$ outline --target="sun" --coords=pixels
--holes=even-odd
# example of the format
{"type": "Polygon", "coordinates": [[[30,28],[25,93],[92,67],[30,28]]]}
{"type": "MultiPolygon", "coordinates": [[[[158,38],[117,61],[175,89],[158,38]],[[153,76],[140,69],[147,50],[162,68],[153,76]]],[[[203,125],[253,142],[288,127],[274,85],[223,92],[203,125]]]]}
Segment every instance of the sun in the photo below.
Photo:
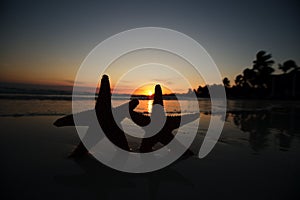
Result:
{"type": "Polygon", "coordinates": [[[148,96],[152,96],[153,94],[154,93],[150,90],[147,90],[146,93],[148,96]]]}

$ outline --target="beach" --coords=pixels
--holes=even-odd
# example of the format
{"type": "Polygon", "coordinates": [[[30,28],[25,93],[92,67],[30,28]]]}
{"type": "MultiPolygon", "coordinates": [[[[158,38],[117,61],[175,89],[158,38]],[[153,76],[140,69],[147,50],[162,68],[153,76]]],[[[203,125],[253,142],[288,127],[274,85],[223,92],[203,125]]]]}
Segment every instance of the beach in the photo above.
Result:
{"type": "MultiPolygon", "coordinates": [[[[297,184],[300,180],[299,135],[293,134],[294,140],[290,143],[290,148],[284,150],[271,138],[277,138],[269,135],[268,146],[261,151],[254,151],[251,145],[249,136],[227,121],[220,139],[210,154],[203,159],[199,159],[197,155],[181,159],[165,168],[154,172],[142,174],[131,174],[117,171],[105,166],[90,156],[80,159],[74,159],[66,158],[79,142],[79,139],[75,127],[56,128],[53,123],[60,116],[25,116],[21,117],[1,117],[0,121],[2,129],[0,142],[2,157],[2,194],[8,199],[114,199],[197,199],[201,198],[238,199],[290,199],[298,195],[297,184]]],[[[205,133],[205,127],[201,128],[191,149],[196,153],[205,133]]],[[[202,115],[204,119],[209,115],[202,115]]],[[[298,114],[295,119],[299,121],[298,114]]]]}
{"type": "Polygon", "coordinates": [[[156,0],[146,1],[54,1],[16,1],[2,0],[1,5],[0,104],[0,158],[1,180],[0,200],[100,200],[277,200],[300,199],[300,44],[299,11],[300,1],[188,1],[178,0],[160,1],[156,0]]]}

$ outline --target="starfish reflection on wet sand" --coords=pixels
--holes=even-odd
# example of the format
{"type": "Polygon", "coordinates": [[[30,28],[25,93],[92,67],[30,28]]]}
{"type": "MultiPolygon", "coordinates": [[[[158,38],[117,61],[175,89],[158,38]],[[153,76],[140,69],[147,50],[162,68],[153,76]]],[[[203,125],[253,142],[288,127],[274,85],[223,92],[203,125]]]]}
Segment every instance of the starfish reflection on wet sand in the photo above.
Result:
{"type": "MultiPolygon", "coordinates": [[[[165,115],[163,108],[163,104],[162,91],[160,85],[155,85],[155,91],[152,112],[151,117],[135,111],[134,110],[140,102],[136,99],[134,99],[129,102],[117,107],[112,108],[111,101],[111,93],[109,79],[107,75],[103,75],[98,96],[94,110],[90,110],[65,116],[55,121],[54,125],[58,127],[67,126],[75,126],[74,119],[74,115],[77,115],[86,120],[82,121],[83,124],[75,124],[81,126],[91,126],[90,118],[93,113],[96,113],[97,119],[103,131],[108,139],[113,143],[124,150],[128,151],[132,151],[129,147],[127,139],[129,140],[133,139],[137,139],[141,141],[140,152],[144,153],[153,151],[153,146],[159,142],[166,146],[168,144],[173,140],[178,147],[183,145],[173,137],[175,137],[172,132],[176,129],[183,125],[191,122],[199,118],[199,113],[174,116],[165,116],[165,122],[161,130],[153,136],[141,139],[127,134],[119,128],[122,120],[125,118],[131,118],[134,123],[142,127],[147,134],[146,126],[150,124],[152,116],[156,113],[156,115],[165,115]],[[155,105],[160,105],[159,111],[154,110],[155,105]],[[116,118],[114,118],[113,112],[118,113],[116,118]]],[[[81,141],[79,144],[71,154],[70,157],[80,157],[86,155],[89,149],[98,143],[103,138],[97,138],[97,140],[89,141],[88,150],[81,141]]],[[[84,138],[88,138],[92,134],[89,128],[84,138]]],[[[185,155],[191,155],[193,154],[190,150],[186,150],[185,155]]]]}

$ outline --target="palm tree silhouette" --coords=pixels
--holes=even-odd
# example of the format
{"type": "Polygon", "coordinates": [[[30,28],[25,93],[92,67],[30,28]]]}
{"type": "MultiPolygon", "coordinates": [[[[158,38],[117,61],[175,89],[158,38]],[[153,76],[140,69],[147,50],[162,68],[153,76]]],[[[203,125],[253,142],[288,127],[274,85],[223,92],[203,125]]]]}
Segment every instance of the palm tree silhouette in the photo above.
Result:
{"type": "Polygon", "coordinates": [[[244,82],[244,78],[243,75],[239,74],[241,75],[237,75],[235,81],[236,86],[241,87],[242,87],[244,82]]]}
{"type": "Polygon", "coordinates": [[[255,83],[256,85],[256,80],[257,76],[255,71],[252,69],[246,68],[243,72],[243,77],[245,84],[246,84],[250,87],[254,87],[255,83]]]}
{"type": "Polygon", "coordinates": [[[296,63],[294,60],[288,60],[286,61],[282,64],[277,65],[279,66],[278,68],[284,72],[285,73],[286,73],[290,70],[292,69],[293,70],[289,72],[300,70],[299,69],[299,65],[298,67],[296,63]]]}
{"type": "Polygon", "coordinates": [[[256,73],[256,86],[260,88],[268,88],[270,87],[270,83],[271,75],[274,71],[274,70],[272,67],[275,61],[271,60],[272,56],[271,54],[268,54],[264,51],[259,51],[256,55],[256,60],[253,61],[253,69],[256,73]]]}
{"type": "Polygon", "coordinates": [[[226,76],[223,80],[223,83],[226,88],[229,88],[230,86],[230,81],[226,76]]]}

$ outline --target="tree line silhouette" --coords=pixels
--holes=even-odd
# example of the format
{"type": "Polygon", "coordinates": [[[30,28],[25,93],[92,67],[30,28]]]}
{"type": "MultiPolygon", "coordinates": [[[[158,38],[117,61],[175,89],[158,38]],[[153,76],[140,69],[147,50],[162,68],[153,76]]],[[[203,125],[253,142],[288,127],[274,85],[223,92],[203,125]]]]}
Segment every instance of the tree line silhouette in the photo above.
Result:
{"type": "MultiPolygon", "coordinates": [[[[280,74],[273,74],[275,70],[273,66],[275,62],[272,59],[272,55],[263,50],[256,53],[256,58],[253,62],[252,68],[248,68],[244,69],[242,73],[236,76],[234,81],[235,85],[231,85],[231,81],[226,77],[222,80],[225,88],[227,97],[230,98],[272,99],[300,99],[300,94],[299,89],[300,83],[299,79],[300,75],[300,68],[294,60],[288,60],[283,63],[278,65],[278,68],[283,72],[280,74]]],[[[218,87],[218,85],[207,85],[203,87],[199,86],[196,90],[195,88],[194,91],[198,97],[209,97],[209,87],[218,87]]],[[[190,89],[188,93],[192,92],[190,89]]]]}

